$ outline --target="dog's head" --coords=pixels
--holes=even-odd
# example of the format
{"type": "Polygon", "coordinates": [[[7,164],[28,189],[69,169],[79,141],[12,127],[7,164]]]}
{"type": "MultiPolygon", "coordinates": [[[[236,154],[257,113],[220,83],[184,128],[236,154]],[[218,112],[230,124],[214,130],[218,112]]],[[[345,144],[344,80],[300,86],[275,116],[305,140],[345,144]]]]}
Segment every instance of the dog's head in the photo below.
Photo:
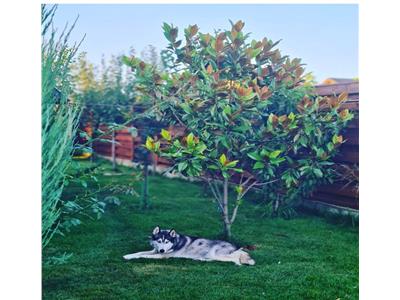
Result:
{"type": "Polygon", "coordinates": [[[161,230],[158,226],[153,229],[155,230],[153,230],[151,238],[150,243],[158,253],[169,253],[173,251],[173,247],[175,243],[177,236],[177,235],[174,229],[168,230],[161,230]]]}

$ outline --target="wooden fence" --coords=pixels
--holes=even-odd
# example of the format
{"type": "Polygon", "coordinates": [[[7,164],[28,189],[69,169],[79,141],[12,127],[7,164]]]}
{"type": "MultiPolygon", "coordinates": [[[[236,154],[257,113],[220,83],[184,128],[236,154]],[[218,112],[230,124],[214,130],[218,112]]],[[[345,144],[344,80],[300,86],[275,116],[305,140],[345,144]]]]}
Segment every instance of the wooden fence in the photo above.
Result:
{"type": "MultiPolygon", "coordinates": [[[[317,191],[312,194],[310,201],[317,201],[344,207],[358,209],[358,193],[357,184],[344,180],[330,185],[319,187],[317,191]]],[[[334,161],[341,165],[341,170],[353,170],[358,177],[358,172],[357,168],[359,159],[359,123],[357,117],[351,123],[344,133],[345,144],[341,146],[340,153],[335,157],[334,161]]],[[[342,105],[343,109],[347,108],[354,112],[358,113],[359,107],[359,86],[357,81],[352,83],[323,85],[316,86],[317,93],[322,96],[338,95],[343,92],[347,92],[349,96],[347,101],[342,105]]],[[[115,139],[117,143],[115,147],[116,158],[133,161],[135,153],[135,148],[141,144],[140,138],[132,136],[128,129],[117,130],[115,134],[115,139]]],[[[95,142],[93,146],[95,152],[101,155],[111,157],[112,153],[111,143],[95,142]]],[[[165,159],[153,157],[157,165],[169,165],[165,159]]],[[[103,139],[113,139],[110,134],[103,139]]],[[[171,130],[180,130],[175,128],[171,128],[171,130]]],[[[105,126],[101,130],[106,131],[105,126]]]]}
{"type": "MultiPolygon", "coordinates": [[[[134,156],[135,149],[140,142],[137,138],[134,138],[128,129],[124,129],[115,131],[115,142],[116,140],[115,149],[116,158],[128,160],[133,160],[134,156]]],[[[105,156],[112,157],[112,143],[97,141],[93,143],[93,148],[96,153],[105,156]]],[[[103,139],[112,140],[112,135],[111,133],[102,137],[103,139]]],[[[108,131],[107,127],[103,126],[99,128],[106,133],[108,131]]]]}

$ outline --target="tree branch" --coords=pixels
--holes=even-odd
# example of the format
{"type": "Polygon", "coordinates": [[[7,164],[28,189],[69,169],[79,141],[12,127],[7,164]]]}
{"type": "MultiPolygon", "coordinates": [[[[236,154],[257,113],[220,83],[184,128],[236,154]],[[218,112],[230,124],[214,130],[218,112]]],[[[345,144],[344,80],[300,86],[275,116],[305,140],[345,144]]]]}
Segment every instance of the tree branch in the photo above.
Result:
{"type": "Polygon", "coordinates": [[[237,201],[236,206],[234,208],[230,222],[232,224],[235,220],[239,206],[239,201],[237,201]]]}
{"type": "Polygon", "coordinates": [[[220,192],[219,192],[218,188],[215,187],[210,179],[206,179],[206,181],[208,184],[211,190],[218,205],[221,210],[222,213],[223,211],[223,207],[221,202],[222,200],[220,196],[220,192]]]}
{"type": "MultiPolygon", "coordinates": [[[[238,209],[240,204],[239,202],[247,193],[250,190],[255,186],[260,186],[272,183],[276,181],[278,181],[278,179],[272,181],[261,183],[259,183],[256,181],[250,184],[240,195],[241,196],[237,198],[235,207],[234,208],[230,221],[231,224],[235,221],[237,214],[238,209]]],[[[244,186],[254,177],[249,177],[249,178],[245,180],[246,181],[240,184],[243,186],[244,186]]],[[[241,180],[242,182],[242,177],[241,180]]]]}

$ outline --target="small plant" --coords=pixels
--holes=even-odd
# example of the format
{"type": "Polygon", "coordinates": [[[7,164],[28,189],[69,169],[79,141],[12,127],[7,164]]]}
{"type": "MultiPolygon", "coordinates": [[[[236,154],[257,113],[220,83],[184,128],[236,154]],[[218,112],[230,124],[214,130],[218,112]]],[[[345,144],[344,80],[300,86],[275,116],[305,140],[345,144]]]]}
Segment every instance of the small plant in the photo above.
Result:
{"type": "Polygon", "coordinates": [[[56,256],[52,256],[45,259],[47,260],[43,262],[44,266],[48,266],[61,265],[67,263],[73,255],[72,253],[63,253],[62,255],[56,256]]]}
{"type": "Polygon", "coordinates": [[[107,184],[101,184],[97,177],[102,174],[104,170],[101,166],[95,166],[84,169],[78,161],[71,165],[65,182],[65,186],[72,186],[75,188],[80,188],[79,192],[73,195],[64,195],[60,201],[60,212],[58,233],[64,236],[65,231],[69,232],[72,228],[82,224],[82,219],[100,219],[105,212],[107,207],[112,207],[119,206],[121,203],[119,196],[123,195],[132,196],[138,196],[138,195],[133,185],[142,178],[139,173],[132,174],[132,180],[126,184],[119,184],[118,181],[113,181],[107,184]]]}
{"type": "Polygon", "coordinates": [[[158,137],[148,137],[145,145],[147,149],[171,161],[175,170],[185,175],[201,178],[208,183],[219,209],[224,226],[224,234],[229,239],[231,235],[231,227],[235,220],[244,196],[251,188],[262,187],[271,200],[274,215],[282,207],[289,207],[300,194],[310,192],[317,183],[329,178],[332,164],[330,160],[344,141],[339,132],[353,116],[348,110],[339,110],[340,104],[347,98],[344,94],[336,98],[324,98],[312,97],[309,85],[304,85],[304,69],[300,59],[284,56],[275,48],[278,43],[265,38],[260,41],[253,40],[248,42],[249,35],[242,31],[244,22],[231,23],[231,29],[208,34],[201,33],[196,25],[190,26],[184,30],[184,42],[178,39],[178,28],[164,22],[163,31],[170,45],[163,52],[163,59],[168,72],[160,72],[136,57],[124,58],[125,63],[133,68],[137,80],[136,93],[154,104],[153,116],[183,129],[185,133],[181,137],[163,129],[158,137]],[[232,202],[229,195],[230,184],[237,194],[232,202]]]}

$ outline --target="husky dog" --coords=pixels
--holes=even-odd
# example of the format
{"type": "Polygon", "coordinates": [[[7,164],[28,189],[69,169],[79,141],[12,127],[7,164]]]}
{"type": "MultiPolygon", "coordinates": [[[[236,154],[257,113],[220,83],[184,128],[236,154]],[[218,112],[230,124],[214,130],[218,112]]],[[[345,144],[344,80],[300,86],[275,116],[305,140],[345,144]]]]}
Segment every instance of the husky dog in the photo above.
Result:
{"type": "Polygon", "coordinates": [[[163,259],[172,257],[179,258],[185,258],[204,261],[217,261],[232,262],[238,265],[246,264],[249,265],[254,265],[255,261],[244,250],[228,242],[219,240],[212,240],[179,234],[174,229],[166,230],[161,230],[158,226],[154,228],[150,241],[150,245],[154,248],[150,251],[139,252],[123,256],[126,260],[142,258],[163,259]]]}

